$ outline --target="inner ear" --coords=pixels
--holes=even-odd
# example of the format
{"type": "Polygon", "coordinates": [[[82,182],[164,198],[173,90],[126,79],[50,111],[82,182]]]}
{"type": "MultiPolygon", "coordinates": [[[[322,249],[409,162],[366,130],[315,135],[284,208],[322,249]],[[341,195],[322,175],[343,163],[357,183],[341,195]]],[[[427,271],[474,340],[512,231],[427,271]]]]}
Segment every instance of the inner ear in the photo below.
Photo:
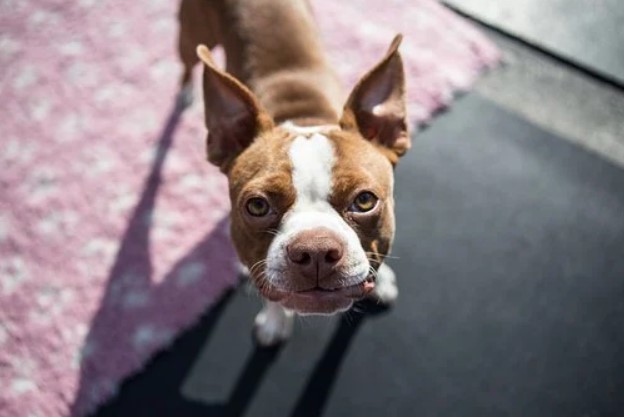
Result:
{"type": "Polygon", "coordinates": [[[354,88],[345,105],[340,124],[345,129],[357,130],[364,138],[388,148],[398,157],[403,155],[409,148],[411,144],[407,128],[405,96],[405,80],[403,64],[398,48],[402,39],[401,35],[396,35],[383,59],[361,78],[354,88]]]}
{"type": "Polygon", "coordinates": [[[219,167],[225,172],[236,157],[249,146],[258,135],[274,127],[272,119],[259,103],[255,96],[249,89],[233,76],[217,68],[207,47],[200,45],[197,49],[197,54],[204,64],[203,89],[205,118],[206,126],[208,130],[207,145],[208,160],[219,167]]]}

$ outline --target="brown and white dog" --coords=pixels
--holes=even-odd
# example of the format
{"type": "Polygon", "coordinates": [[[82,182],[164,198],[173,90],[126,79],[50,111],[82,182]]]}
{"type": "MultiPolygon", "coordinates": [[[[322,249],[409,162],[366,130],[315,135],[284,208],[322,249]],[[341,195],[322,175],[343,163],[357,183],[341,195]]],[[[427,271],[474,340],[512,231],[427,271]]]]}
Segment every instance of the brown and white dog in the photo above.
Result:
{"type": "Polygon", "coordinates": [[[394,273],[383,262],[391,247],[395,229],[393,190],[393,167],[411,145],[406,123],[403,65],[398,49],[402,37],[397,36],[380,62],[361,78],[344,102],[336,75],[328,64],[308,2],[300,0],[181,0],[179,50],[184,67],[181,97],[187,101],[191,90],[191,71],[200,60],[204,63],[203,86],[208,160],[228,176],[231,204],[231,237],[242,264],[248,268],[250,277],[267,301],[256,319],[255,334],[260,345],[271,345],[287,339],[292,331],[293,314],[331,314],[349,309],[353,302],[368,295],[388,304],[398,296],[394,273]],[[227,72],[216,67],[208,49],[220,44],[225,48],[227,72]]]}

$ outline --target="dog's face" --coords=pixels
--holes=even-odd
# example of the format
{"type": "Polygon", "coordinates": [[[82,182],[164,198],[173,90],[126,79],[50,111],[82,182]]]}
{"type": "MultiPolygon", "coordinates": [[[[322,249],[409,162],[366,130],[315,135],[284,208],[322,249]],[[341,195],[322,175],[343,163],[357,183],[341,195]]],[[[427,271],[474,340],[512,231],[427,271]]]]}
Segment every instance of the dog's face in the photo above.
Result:
{"type": "Polygon", "coordinates": [[[392,164],[373,145],[355,134],[337,128],[319,132],[298,131],[291,128],[276,128],[257,138],[249,148],[236,159],[229,174],[232,209],[232,237],[242,261],[250,270],[263,295],[273,301],[279,301],[286,307],[304,313],[330,313],[350,307],[353,300],[363,297],[374,286],[373,271],[388,251],[394,233],[392,164]]]}
{"type": "Polygon", "coordinates": [[[206,48],[199,47],[198,53],[206,65],[204,76],[204,96],[208,137],[208,158],[228,175],[232,207],[231,222],[233,242],[243,264],[249,268],[251,278],[265,297],[302,314],[330,314],[348,309],[354,301],[363,297],[374,288],[375,272],[390,249],[394,233],[393,168],[410,144],[405,121],[404,82],[402,63],[397,49],[400,41],[397,37],[382,61],[364,76],[356,86],[348,99],[339,125],[299,127],[288,122],[277,126],[260,106],[251,92],[231,76],[215,68],[206,48]]]}

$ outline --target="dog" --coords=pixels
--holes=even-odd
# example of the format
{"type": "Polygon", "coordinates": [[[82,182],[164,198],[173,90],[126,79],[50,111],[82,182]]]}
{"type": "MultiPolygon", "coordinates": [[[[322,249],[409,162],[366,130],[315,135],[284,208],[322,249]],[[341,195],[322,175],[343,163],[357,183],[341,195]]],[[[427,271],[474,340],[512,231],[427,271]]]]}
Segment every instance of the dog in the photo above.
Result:
{"type": "Polygon", "coordinates": [[[266,301],[255,320],[254,332],[257,342],[263,346],[275,345],[288,339],[292,333],[294,314],[330,315],[348,310],[356,300],[371,297],[387,305],[398,297],[395,274],[384,262],[391,248],[395,230],[393,187],[393,168],[411,146],[406,120],[405,77],[399,47],[402,37],[398,34],[381,60],[358,81],[348,96],[343,96],[338,77],[327,61],[309,3],[303,0],[182,0],[180,10],[179,54],[183,65],[180,95],[182,101],[189,102],[192,92],[192,71],[196,64],[203,63],[203,95],[207,136],[207,159],[227,176],[231,203],[231,236],[236,251],[250,278],[266,301]],[[222,44],[226,55],[226,71],[217,67],[209,51],[222,44]]]}

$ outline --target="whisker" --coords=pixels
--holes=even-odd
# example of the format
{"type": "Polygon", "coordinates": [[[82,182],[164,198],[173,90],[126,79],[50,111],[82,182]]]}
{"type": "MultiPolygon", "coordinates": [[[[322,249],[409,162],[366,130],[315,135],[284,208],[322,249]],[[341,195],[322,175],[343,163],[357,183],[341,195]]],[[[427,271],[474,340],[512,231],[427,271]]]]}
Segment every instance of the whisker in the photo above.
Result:
{"type": "Polygon", "coordinates": [[[397,256],[385,255],[384,255],[380,253],[372,251],[365,251],[366,256],[367,255],[370,255],[382,258],[399,259],[401,258],[397,256]]]}
{"type": "Polygon", "coordinates": [[[279,232],[277,230],[273,229],[267,229],[262,231],[265,233],[266,233],[270,234],[274,236],[277,236],[279,232]]]}
{"type": "Polygon", "coordinates": [[[263,259],[253,264],[251,268],[249,270],[249,275],[252,276],[253,276],[253,274],[257,272],[257,269],[265,265],[266,264],[266,260],[263,259]]]}
{"type": "Polygon", "coordinates": [[[355,305],[353,308],[343,313],[343,318],[347,323],[350,327],[353,323],[353,321],[351,315],[353,314],[352,311],[353,310],[355,309],[355,305]]]}
{"type": "Polygon", "coordinates": [[[379,276],[377,271],[371,266],[370,268],[369,266],[369,273],[374,276],[375,281],[377,281],[379,276]]]}

